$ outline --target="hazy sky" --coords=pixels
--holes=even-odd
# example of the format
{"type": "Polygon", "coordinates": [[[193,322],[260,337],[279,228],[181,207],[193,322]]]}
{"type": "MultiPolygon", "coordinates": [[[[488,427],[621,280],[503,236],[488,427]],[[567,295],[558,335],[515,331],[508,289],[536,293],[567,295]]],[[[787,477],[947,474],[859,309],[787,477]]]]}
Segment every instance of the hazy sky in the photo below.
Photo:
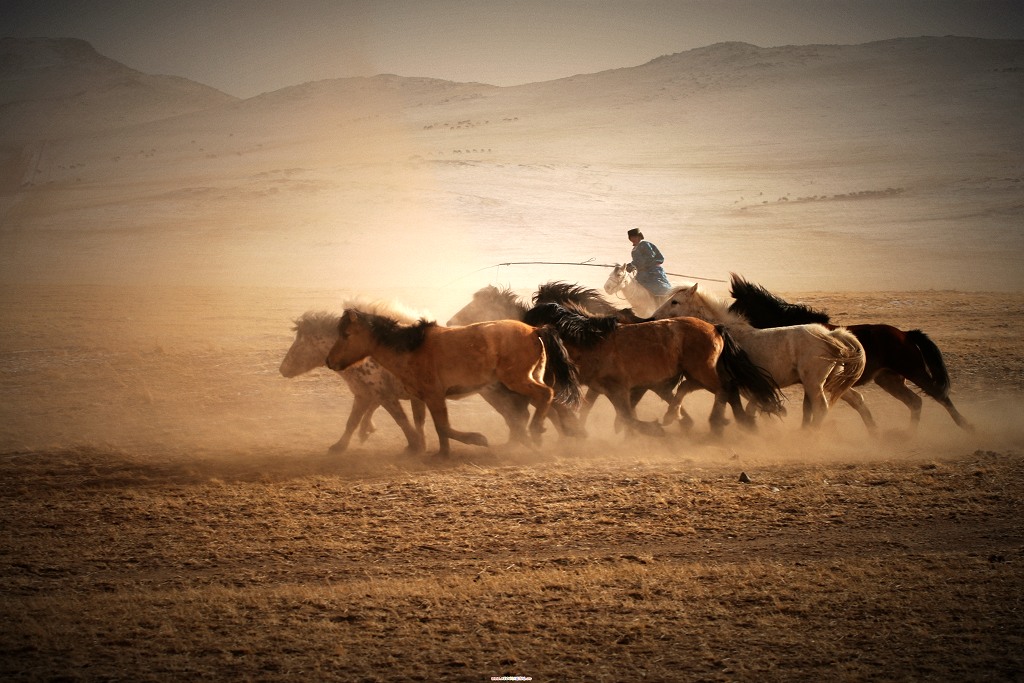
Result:
{"type": "Polygon", "coordinates": [[[99,52],[143,72],[183,76],[242,97],[318,79],[385,73],[512,85],[641,64],[656,57],[724,41],[743,41],[764,47],[791,44],[867,42],[887,38],[950,34],[991,38],[1024,38],[1024,0],[505,0],[501,2],[458,0],[59,0],[0,0],[0,34],[8,36],[78,37],[89,41],[99,52]]]}

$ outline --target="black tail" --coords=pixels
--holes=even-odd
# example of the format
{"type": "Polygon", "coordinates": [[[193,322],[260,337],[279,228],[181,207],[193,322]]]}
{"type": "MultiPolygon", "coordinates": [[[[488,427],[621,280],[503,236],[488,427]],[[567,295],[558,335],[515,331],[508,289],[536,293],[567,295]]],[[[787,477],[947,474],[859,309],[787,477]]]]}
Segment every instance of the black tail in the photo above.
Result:
{"type": "Polygon", "coordinates": [[[537,329],[537,333],[545,348],[548,360],[545,376],[545,381],[556,391],[555,400],[573,410],[577,409],[581,402],[581,390],[578,375],[578,370],[575,364],[571,359],[558,333],[553,327],[546,325],[537,329]]]}
{"type": "Polygon", "coordinates": [[[921,385],[921,389],[932,398],[939,400],[948,399],[950,388],[950,378],[942,355],[938,347],[926,334],[919,330],[911,330],[906,332],[907,339],[918,348],[922,356],[932,383],[931,386],[921,385]]]}
{"type": "Polygon", "coordinates": [[[717,361],[716,369],[723,384],[727,386],[731,385],[745,392],[750,400],[754,401],[764,413],[782,416],[785,412],[781,390],[773,378],[767,371],[753,363],[747,354],[722,325],[716,325],[716,329],[724,341],[724,348],[717,361]]]}

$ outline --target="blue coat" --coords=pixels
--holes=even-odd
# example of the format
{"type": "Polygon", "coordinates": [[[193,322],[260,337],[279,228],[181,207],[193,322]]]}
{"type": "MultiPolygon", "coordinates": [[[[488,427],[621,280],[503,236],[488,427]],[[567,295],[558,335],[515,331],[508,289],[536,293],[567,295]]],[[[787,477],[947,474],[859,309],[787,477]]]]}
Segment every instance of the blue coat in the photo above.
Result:
{"type": "Polygon", "coordinates": [[[642,240],[633,247],[631,254],[632,259],[631,263],[636,269],[636,280],[655,296],[662,296],[668,293],[672,287],[662,266],[664,259],[658,248],[652,242],[642,240]]]}

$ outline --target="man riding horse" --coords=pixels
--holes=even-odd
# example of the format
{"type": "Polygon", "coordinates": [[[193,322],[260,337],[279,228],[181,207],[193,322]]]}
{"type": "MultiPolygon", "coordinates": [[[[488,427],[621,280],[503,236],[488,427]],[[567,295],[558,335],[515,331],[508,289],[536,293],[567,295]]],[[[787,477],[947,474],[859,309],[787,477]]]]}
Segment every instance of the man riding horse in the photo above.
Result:
{"type": "Polygon", "coordinates": [[[627,236],[633,247],[631,251],[631,262],[627,265],[627,269],[635,274],[635,279],[657,299],[668,294],[672,287],[662,266],[664,258],[659,249],[652,243],[644,239],[643,233],[638,228],[633,228],[627,231],[627,236]]]}

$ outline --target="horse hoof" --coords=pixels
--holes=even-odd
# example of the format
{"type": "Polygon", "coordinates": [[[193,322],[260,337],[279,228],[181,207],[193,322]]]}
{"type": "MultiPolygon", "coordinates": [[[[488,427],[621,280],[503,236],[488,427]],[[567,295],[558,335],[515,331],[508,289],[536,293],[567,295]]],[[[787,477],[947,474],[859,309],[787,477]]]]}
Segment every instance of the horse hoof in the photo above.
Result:
{"type": "Polygon", "coordinates": [[[482,434],[477,433],[469,434],[464,442],[470,445],[485,447],[489,447],[489,443],[486,437],[482,434]]]}
{"type": "Polygon", "coordinates": [[[655,422],[638,421],[636,425],[637,430],[642,434],[649,436],[654,436],[663,437],[665,434],[661,425],[655,422]]]}
{"type": "Polygon", "coordinates": [[[347,444],[335,444],[330,446],[327,451],[328,455],[338,455],[344,453],[347,449],[347,444]]]}

